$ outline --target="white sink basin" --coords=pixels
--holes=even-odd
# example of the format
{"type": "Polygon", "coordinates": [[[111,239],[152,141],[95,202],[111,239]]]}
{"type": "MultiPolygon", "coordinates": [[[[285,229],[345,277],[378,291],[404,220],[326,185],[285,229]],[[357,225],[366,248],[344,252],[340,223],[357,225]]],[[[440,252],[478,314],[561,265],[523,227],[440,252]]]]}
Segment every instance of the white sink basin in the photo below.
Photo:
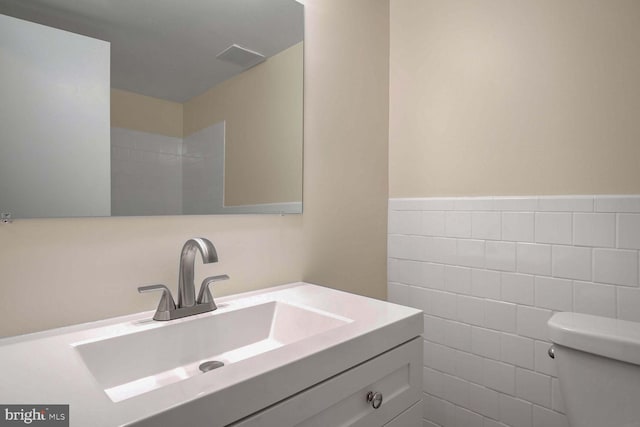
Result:
{"type": "MultiPolygon", "coordinates": [[[[344,325],[352,320],[324,312],[298,307],[280,301],[273,301],[222,313],[217,316],[202,316],[177,323],[167,323],[165,327],[139,331],[104,339],[83,341],[73,344],[90,371],[112,401],[118,402],[197,375],[205,375],[198,369],[201,363],[207,361],[221,361],[227,366],[231,364],[344,325]]],[[[215,375],[216,371],[211,370],[206,375],[215,375]]]]}
{"type": "Polygon", "coordinates": [[[70,427],[159,427],[184,425],[187,419],[190,427],[214,427],[225,426],[285,399],[414,338],[422,332],[423,315],[417,310],[306,283],[295,283],[217,299],[218,310],[167,322],[152,321],[153,311],[0,340],[0,401],[4,404],[23,404],[31,402],[49,404],[70,404],[70,427]],[[203,373],[198,368],[201,363],[211,360],[223,361],[225,366],[203,373]]]}

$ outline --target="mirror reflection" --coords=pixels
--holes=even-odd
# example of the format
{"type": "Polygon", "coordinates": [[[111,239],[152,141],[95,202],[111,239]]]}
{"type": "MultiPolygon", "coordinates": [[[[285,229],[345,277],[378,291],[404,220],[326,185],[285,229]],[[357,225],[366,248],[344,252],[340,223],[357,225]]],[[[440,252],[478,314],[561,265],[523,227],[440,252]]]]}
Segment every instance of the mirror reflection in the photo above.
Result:
{"type": "Polygon", "coordinates": [[[184,3],[171,0],[138,0],[118,3],[100,0],[0,0],[0,65],[4,71],[0,84],[13,103],[6,102],[0,124],[7,131],[0,140],[0,212],[10,213],[14,218],[242,213],[300,213],[302,208],[303,5],[293,0],[192,0],[184,3]],[[62,96],[75,95],[72,105],[62,96]],[[99,89],[106,80],[107,90],[99,89]]]}

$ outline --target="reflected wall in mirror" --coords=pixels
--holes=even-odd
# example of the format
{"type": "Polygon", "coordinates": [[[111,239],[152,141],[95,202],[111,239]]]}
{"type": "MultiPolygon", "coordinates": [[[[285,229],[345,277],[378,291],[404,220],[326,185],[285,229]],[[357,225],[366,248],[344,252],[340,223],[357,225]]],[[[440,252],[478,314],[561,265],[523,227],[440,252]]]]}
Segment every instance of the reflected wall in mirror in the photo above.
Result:
{"type": "Polygon", "coordinates": [[[115,3],[98,0],[0,0],[0,44],[1,88],[12,97],[0,107],[0,126],[7,131],[0,139],[0,212],[11,213],[14,218],[242,213],[300,213],[302,205],[303,6],[295,0],[195,0],[183,3],[172,0],[135,0],[115,3]]]}

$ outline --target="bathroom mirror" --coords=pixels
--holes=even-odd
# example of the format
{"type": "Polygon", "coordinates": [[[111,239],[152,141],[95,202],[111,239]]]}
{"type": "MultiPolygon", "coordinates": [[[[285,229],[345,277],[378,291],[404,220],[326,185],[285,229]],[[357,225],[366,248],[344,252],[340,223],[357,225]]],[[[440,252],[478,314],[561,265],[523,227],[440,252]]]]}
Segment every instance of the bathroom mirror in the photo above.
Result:
{"type": "MultiPolygon", "coordinates": [[[[302,213],[303,36],[304,32],[303,5],[294,0],[130,0],[121,2],[100,0],[0,0],[0,14],[108,42],[110,47],[110,146],[90,153],[65,145],[65,136],[43,130],[41,140],[29,139],[30,149],[18,148],[10,133],[0,136],[0,212],[19,218],[254,213],[302,213]],[[96,185],[87,174],[104,167],[105,172],[96,185]],[[92,196],[78,194],[70,183],[81,183],[92,196]],[[87,209],[77,208],[78,202],[91,205],[87,209]],[[100,186],[107,189],[103,192],[91,189],[100,186]]],[[[12,52],[0,40],[0,60],[6,66],[6,57],[36,45],[46,36],[29,34],[25,44],[12,52]]],[[[20,101],[11,106],[12,121],[33,125],[29,109],[20,110],[20,101]]],[[[22,59],[13,55],[11,65],[22,59]]],[[[67,77],[72,88],[73,71],[67,77]]],[[[3,99],[7,112],[10,103],[3,99]]]]}

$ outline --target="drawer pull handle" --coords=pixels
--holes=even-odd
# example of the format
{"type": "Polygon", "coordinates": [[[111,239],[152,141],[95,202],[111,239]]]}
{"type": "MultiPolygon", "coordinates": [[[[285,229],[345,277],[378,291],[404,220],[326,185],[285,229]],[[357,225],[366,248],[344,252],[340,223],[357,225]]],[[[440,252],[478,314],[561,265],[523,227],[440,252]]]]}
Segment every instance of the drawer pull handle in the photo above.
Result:
{"type": "Polygon", "coordinates": [[[381,406],[383,401],[383,397],[382,393],[370,391],[367,395],[367,402],[370,402],[372,407],[375,409],[377,409],[381,406]]]}
{"type": "Polygon", "coordinates": [[[548,350],[548,355],[551,359],[555,359],[555,347],[552,345],[551,345],[548,350]]]}

